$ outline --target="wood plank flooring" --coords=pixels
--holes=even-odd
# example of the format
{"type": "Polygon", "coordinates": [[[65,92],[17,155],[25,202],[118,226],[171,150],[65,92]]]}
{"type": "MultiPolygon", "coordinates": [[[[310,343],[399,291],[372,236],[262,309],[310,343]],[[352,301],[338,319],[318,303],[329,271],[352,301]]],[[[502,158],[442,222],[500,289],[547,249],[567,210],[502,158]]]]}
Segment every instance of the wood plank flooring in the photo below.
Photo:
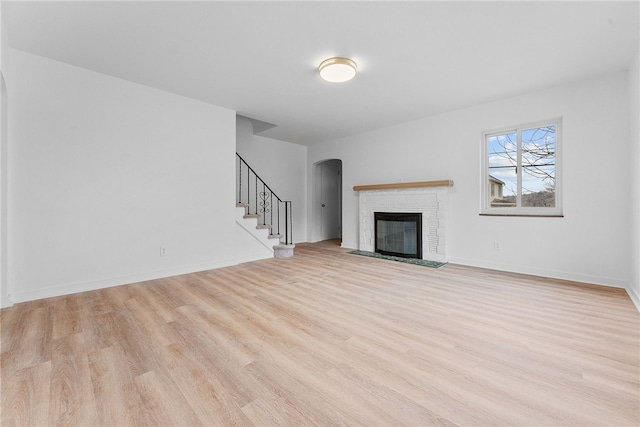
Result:
{"type": "Polygon", "coordinates": [[[264,426],[279,425],[452,426],[640,426],[640,316],[624,290],[451,265],[435,269],[352,255],[332,242],[297,245],[294,258],[264,260],[216,270],[25,303],[1,310],[1,426],[87,425],[264,426]]]}

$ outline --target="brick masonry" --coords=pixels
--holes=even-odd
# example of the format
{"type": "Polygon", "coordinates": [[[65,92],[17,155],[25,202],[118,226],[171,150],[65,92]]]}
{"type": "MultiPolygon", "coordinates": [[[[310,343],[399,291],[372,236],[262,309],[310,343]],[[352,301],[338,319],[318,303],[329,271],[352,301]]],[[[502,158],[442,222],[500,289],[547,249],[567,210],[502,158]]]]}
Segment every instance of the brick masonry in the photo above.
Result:
{"type": "Polygon", "coordinates": [[[447,262],[446,247],[446,228],[448,204],[448,187],[427,187],[421,188],[359,191],[359,250],[373,252],[375,248],[374,239],[374,212],[399,212],[422,213],[423,259],[441,262],[447,262]]]}

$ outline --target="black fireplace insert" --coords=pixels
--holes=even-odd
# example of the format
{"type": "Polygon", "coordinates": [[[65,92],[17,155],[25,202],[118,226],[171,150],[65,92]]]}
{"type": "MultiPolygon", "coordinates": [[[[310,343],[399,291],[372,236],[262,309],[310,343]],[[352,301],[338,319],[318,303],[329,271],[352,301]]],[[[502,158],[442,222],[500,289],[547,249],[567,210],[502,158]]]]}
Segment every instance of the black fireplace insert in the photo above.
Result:
{"type": "Polygon", "coordinates": [[[374,212],[375,252],[382,254],[401,257],[422,259],[422,213],[417,213],[374,212]]]}

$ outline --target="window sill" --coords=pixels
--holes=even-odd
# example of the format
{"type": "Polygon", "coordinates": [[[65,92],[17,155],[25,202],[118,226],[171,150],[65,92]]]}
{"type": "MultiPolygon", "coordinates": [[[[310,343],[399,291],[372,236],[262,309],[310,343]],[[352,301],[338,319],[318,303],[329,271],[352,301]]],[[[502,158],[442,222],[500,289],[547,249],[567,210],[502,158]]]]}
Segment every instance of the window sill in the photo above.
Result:
{"type": "Polygon", "coordinates": [[[521,213],[523,214],[515,213],[482,213],[478,214],[481,216],[504,217],[533,217],[556,218],[562,218],[565,216],[562,214],[529,214],[521,213]]]}

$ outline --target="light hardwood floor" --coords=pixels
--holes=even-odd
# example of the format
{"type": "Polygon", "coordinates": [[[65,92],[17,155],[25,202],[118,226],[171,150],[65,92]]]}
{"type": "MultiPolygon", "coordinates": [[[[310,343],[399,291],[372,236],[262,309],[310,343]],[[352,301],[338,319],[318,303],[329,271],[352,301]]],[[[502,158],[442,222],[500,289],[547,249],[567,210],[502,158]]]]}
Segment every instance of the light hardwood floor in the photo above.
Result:
{"type": "Polygon", "coordinates": [[[1,311],[1,426],[35,425],[234,425],[493,426],[638,426],[640,422],[639,383],[640,316],[623,290],[450,265],[435,269],[351,255],[332,242],[297,245],[294,258],[265,260],[216,270],[19,304],[1,311]]]}

